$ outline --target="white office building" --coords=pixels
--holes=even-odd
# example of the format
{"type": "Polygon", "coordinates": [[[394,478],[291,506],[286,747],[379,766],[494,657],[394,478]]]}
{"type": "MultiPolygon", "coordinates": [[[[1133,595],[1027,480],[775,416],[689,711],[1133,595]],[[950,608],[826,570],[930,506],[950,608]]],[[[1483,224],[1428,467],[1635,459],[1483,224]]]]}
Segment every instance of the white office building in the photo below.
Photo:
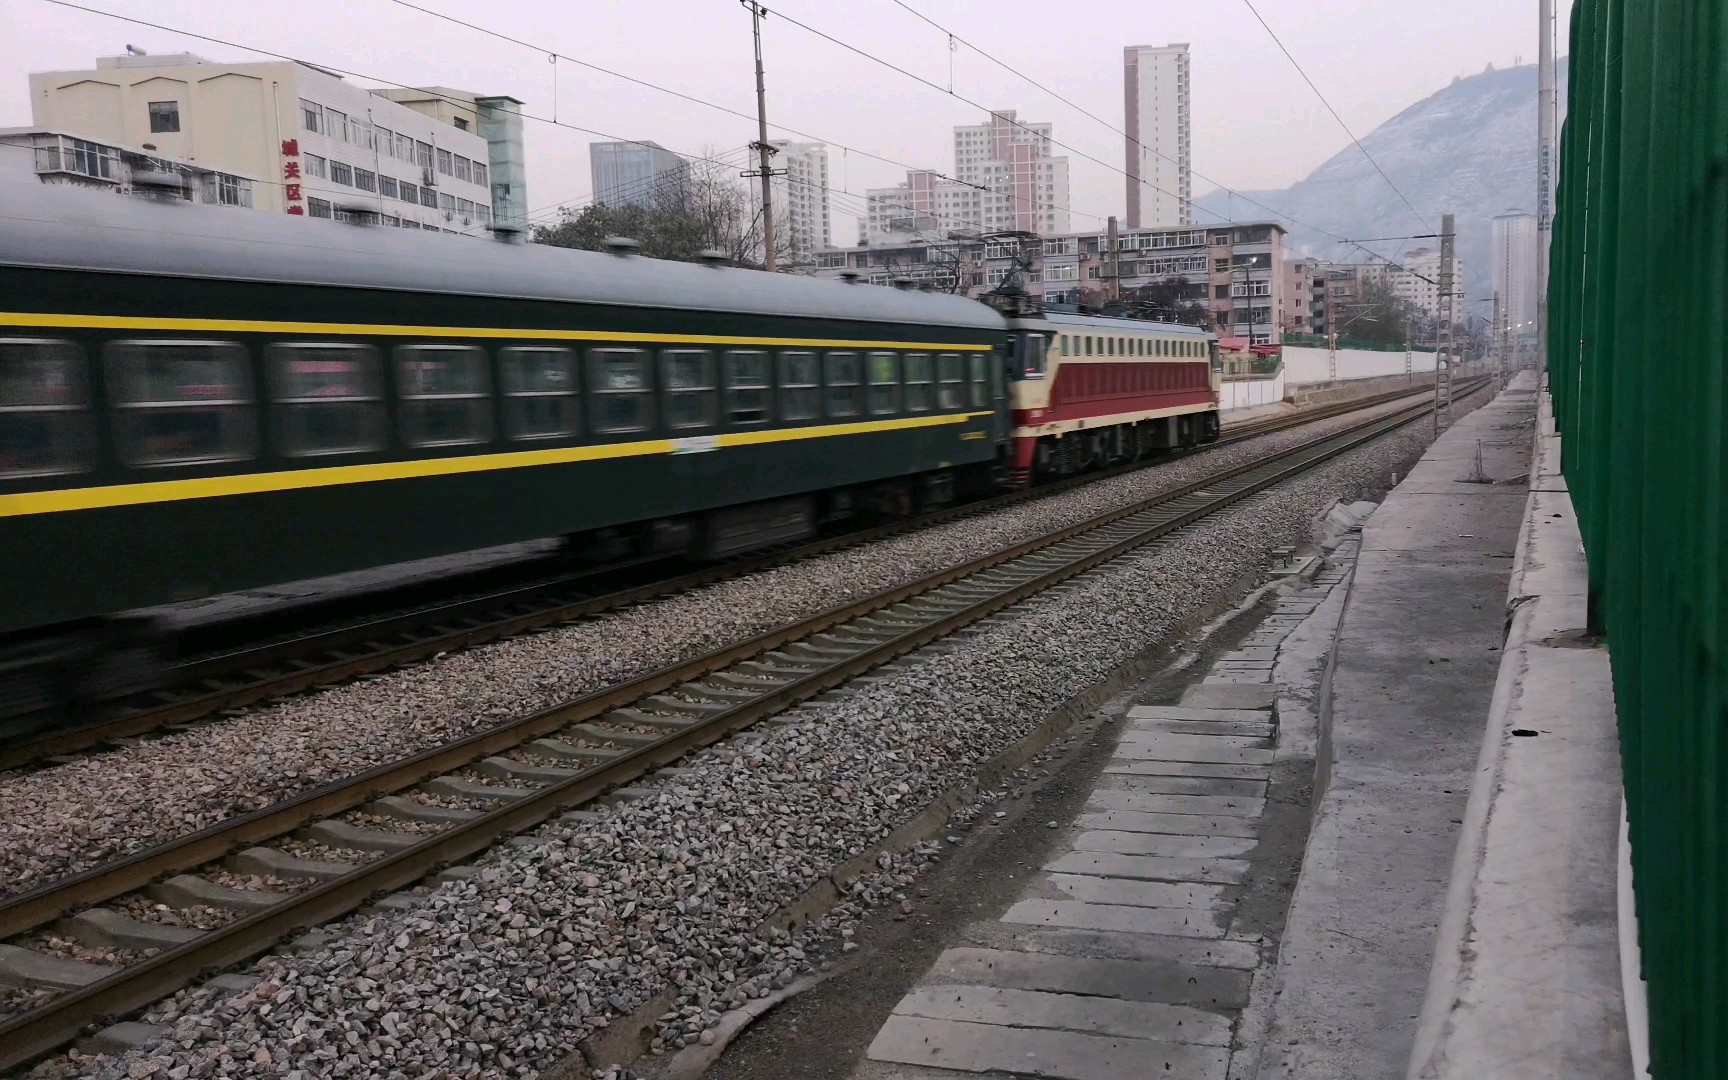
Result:
{"type": "Polygon", "coordinates": [[[1535,334],[1538,315],[1538,237],[1536,216],[1522,210],[1510,209],[1492,220],[1493,293],[1499,300],[1501,328],[1511,328],[1516,336],[1535,334]]]}
{"type": "Polygon", "coordinates": [[[527,215],[519,100],[507,97],[483,97],[444,87],[374,92],[301,62],[221,64],[191,54],[135,55],[100,58],[92,70],[32,73],[30,81],[34,122],[43,129],[76,132],[89,139],[137,147],[200,167],[254,179],[253,206],[266,211],[313,217],[357,217],[399,227],[485,236],[492,226],[521,228],[527,215]]]}
{"type": "Polygon", "coordinates": [[[815,253],[831,246],[831,230],[828,153],[824,143],[769,140],[779,152],[773,156],[772,166],[776,171],[771,181],[777,248],[781,255],[777,261],[788,267],[815,267],[815,253]]]}
{"type": "Polygon", "coordinates": [[[1193,224],[1192,206],[1189,51],[1187,42],[1160,46],[1128,46],[1124,50],[1126,218],[1129,228],[1193,224]]]}

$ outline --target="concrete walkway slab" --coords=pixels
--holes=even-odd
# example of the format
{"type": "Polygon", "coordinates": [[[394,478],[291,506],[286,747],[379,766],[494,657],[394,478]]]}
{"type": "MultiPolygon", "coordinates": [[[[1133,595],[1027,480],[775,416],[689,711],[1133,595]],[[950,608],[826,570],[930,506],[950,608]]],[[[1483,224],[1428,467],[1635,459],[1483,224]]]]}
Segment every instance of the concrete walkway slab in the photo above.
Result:
{"type": "Polygon", "coordinates": [[[1207,777],[1190,777],[1157,775],[1149,776],[1114,773],[1107,773],[1101,779],[1100,788],[1128,791],[1190,795],[1235,796],[1250,798],[1264,798],[1268,784],[1262,780],[1207,777]]]}
{"type": "Polygon", "coordinates": [[[1244,881],[1249,867],[1244,860],[1228,858],[1144,856],[1085,851],[1071,851],[1046,864],[1044,869],[1051,872],[1086,874],[1143,880],[1232,884],[1244,881]]]}
{"type": "Polygon", "coordinates": [[[1002,917],[1002,921],[1079,929],[1195,937],[1222,937],[1226,929],[1216,916],[1200,910],[1174,908],[1169,909],[1060,900],[1027,899],[1016,902],[1002,917]]]}
{"type": "Polygon", "coordinates": [[[1216,911],[1221,907],[1224,886],[1191,883],[1169,883],[1075,874],[1050,873],[1042,880],[1052,893],[1064,898],[1084,901],[1089,903],[1168,908],[1194,908],[1216,911]]]}
{"type": "Polygon", "coordinates": [[[1157,776],[1210,777],[1264,781],[1268,779],[1271,770],[1267,764],[1248,764],[1229,762],[1176,762],[1153,759],[1125,759],[1119,758],[1105,767],[1105,774],[1133,776],[1157,776]]]}
{"type": "Polygon", "coordinates": [[[927,985],[916,988],[893,1009],[899,1015],[1030,1028],[1044,1028],[1226,1047],[1231,1037],[1228,1017],[1187,1006],[1045,992],[964,985],[927,985]]]}
{"type": "Polygon", "coordinates": [[[1036,929],[1015,938],[1019,941],[1058,943],[1057,947],[1095,955],[1070,955],[1065,951],[1027,951],[966,947],[945,950],[921,984],[963,984],[1094,995],[1113,999],[1222,1007],[1245,1002],[1248,986],[1247,971],[1258,957],[1241,942],[1209,941],[1153,935],[1036,929]]]}
{"type": "Polygon", "coordinates": [[[1186,815],[1211,815],[1254,818],[1260,817],[1265,800],[1258,798],[1221,795],[1168,794],[1103,787],[1094,791],[1087,804],[1089,810],[1121,810],[1150,813],[1168,813],[1186,815]]]}
{"type": "MultiPolygon", "coordinates": [[[[1173,813],[1152,813],[1127,810],[1099,809],[1089,803],[1087,812],[1076,819],[1081,828],[1195,835],[1252,837],[1258,835],[1259,825],[1253,820],[1233,817],[1196,815],[1173,813]]],[[[1109,793],[1097,791],[1095,798],[1109,793]]]]}
{"type": "Polygon", "coordinates": [[[1270,723],[1273,717],[1270,708],[1206,708],[1179,706],[1131,706],[1126,713],[1130,720],[1170,720],[1224,722],[1270,723]]]}
{"type": "Polygon", "coordinates": [[[1228,1056],[1224,1049],[1177,1043],[918,1018],[895,1015],[884,1026],[868,1051],[872,1059],[979,1072],[996,1070],[1071,1080],[1143,1080],[1150,1076],[1172,1075],[1197,1080],[1225,1080],[1228,1056]]]}
{"type": "Polygon", "coordinates": [[[1244,856],[1259,842],[1252,838],[1172,835],[1121,831],[1093,830],[1082,833],[1071,842],[1072,853],[1105,853],[1182,858],[1206,858],[1244,856]]]}

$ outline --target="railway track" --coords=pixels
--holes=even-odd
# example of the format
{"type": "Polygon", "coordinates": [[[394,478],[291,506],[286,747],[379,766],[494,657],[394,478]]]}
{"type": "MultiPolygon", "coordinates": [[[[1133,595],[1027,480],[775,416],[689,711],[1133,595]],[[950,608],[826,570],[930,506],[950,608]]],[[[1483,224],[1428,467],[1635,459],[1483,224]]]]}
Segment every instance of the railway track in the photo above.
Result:
{"type": "Polygon", "coordinates": [[[15,964],[34,937],[49,930],[92,946],[162,950],[117,970],[59,964],[63,992],[0,1025],[0,1070],[13,1068],[65,1046],[91,1027],[127,1015],[219,970],[259,955],[300,930],[336,919],[484,852],[499,841],[600,798],[633,798],[630,784],[659,767],[830,690],[1427,415],[1432,406],[1423,403],[1304,444],[1271,461],[1242,466],[706,654],[329,785],[0,903],[0,951],[15,964]],[[222,914],[203,930],[142,922],[122,912],[140,894],[155,903],[222,914]],[[206,877],[220,869],[239,874],[274,874],[304,887],[269,891],[232,888],[206,877]],[[287,841],[317,844],[345,854],[343,859],[301,857],[269,846],[287,841]]]}
{"type": "MultiPolygon", "coordinates": [[[[993,511],[1158,463],[1142,461],[806,543],[767,550],[667,577],[664,564],[632,564],[554,576],[408,610],[398,610],[312,628],[300,636],[251,643],[189,659],[176,667],[166,684],[107,702],[84,723],[55,729],[0,744],[0,771],[19,768],[189,724],[233,709],[326,686],[521,634],[554,626],[965,517],[993,511]]],[[[1395,391],[1285,417],[1230,427],[1210,449],[1432,392],[1427,389],[1395,391]]]]}

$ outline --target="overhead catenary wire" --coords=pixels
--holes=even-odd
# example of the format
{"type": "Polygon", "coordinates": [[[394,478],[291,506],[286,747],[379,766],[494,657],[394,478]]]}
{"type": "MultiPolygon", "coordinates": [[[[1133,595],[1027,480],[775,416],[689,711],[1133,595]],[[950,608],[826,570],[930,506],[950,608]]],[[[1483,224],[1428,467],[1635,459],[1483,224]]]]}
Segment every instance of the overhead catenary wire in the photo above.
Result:
{"type": "Polygon", "coordinates": [[[1246,5],[1317,97],[1369,163],[1422,225],[1429,225],[1429,221],[1421,214],[1360,141],[1275,32],[1261,15],[1252,0],[1243,0],[1246,5]]]}

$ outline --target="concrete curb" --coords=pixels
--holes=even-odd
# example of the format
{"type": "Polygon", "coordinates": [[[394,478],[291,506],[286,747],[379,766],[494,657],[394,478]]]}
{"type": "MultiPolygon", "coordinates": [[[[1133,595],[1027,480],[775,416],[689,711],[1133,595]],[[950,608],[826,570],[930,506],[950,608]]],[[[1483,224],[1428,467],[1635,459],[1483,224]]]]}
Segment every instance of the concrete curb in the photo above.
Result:
{"type": "Polygon", "coordinates": [[[1546,401],[1538,413],[1528,495],[1508,587],[1507,633],[1449,882],[1406,1080],[1473,1080],[1477,1077],[1625,1077],[1629,1064],[1612,880],[1619,807],[1619,762],[1606,650],[1583,637],[1586,587],[1574,516],[1558,468],[1558,438],[1550,434],[1546,401]]]}

